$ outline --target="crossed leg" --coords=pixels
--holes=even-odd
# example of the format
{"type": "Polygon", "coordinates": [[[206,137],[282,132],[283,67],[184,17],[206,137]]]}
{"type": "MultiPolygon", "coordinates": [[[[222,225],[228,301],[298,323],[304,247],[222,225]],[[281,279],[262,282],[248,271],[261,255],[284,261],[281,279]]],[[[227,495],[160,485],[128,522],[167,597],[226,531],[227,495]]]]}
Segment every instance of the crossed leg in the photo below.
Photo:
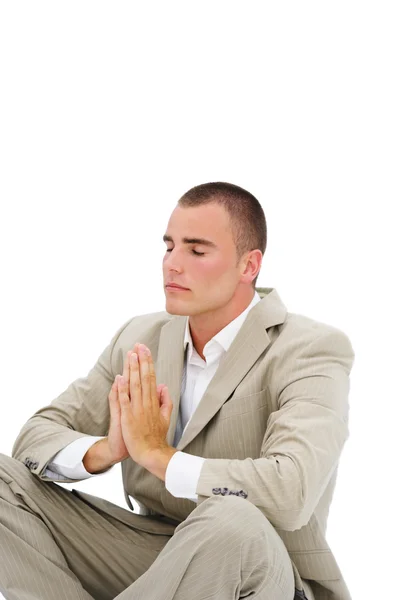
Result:
{"type": "Polygon", "coordinates": [[[294,599],[294,579],[290,558],[280,538],[270,523],[254,505],[236,496],[214,496],[203,502],[177,527],[170,525],[170,534],[145,532],[146,517],[121,509],[128,518],[124,523],[101,511],[95,510],[72,492],[51,482],[45,482],[32,474],[21,462],[0,453],[0,590],[7,600],[185,600],[233,600],[246,597],[279,600],[294,599]]]}

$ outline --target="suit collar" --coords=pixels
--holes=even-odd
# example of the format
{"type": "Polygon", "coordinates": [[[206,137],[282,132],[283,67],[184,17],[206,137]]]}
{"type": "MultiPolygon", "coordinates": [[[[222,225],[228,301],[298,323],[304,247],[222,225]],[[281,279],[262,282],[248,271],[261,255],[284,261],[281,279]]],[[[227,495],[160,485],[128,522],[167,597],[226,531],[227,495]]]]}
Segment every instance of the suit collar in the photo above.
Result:
{"type": "MultiPolygon", "coordinates": [[[[204,354],[207,358],[206,351],[207,346],[217,341],[217,348],[222,353],[227,352],[234,339],[238,332],[248,313],[261,299],[260,295],[255,291],[252,300],[245,310],[242,311],[234,320],[229,323],[212,338],[205,346],[203,350],[204,354]]],[[[187,361],[190,362],[192,357],[193,349],[194,349],[190,330],[189,317],[186,317],[186,322],[183,347],[187,352],[187,361]]]]}
{"type": "MultiPolygon", "coordinates": [[[[267,332],[268,328],[283,323],[286,317],[287,310],[275,288],[255,288],[261,299],[248,313],[243,323],[208,386],[200,402],[186,428],[177,446],[177,450],[183,450],[203,429],[232,393],[270,343],[270,339],[267,332]]],[[[167,436],[167,443],[172,446],[174,438],[180,403],[181,385],[185,354],[183,348],[187,320],[186,316],[177,315],[162,327],[159,340],[158,357],[156,368],[156,378],[158,383],[165,383],[168,387],[173,404],[170,424],[167,436]]]]}

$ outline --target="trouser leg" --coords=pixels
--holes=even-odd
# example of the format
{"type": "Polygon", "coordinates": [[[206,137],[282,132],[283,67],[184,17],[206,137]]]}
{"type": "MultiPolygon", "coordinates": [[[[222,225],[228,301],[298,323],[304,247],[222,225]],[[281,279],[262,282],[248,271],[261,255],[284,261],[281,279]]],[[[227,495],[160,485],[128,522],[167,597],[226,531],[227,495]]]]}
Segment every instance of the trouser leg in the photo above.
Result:
{"type": "Polygon", "coordinates": [[[291,561],[282,540],[265,516],[251,503],[242,498],[232,495],[210,497],[196,507],[188,517],[176,527],[173,536],[146,572],[114,600],[234,600],[247,597],[254,597],[259,600],[294,600],[294,576],[291,561]]]}
{"type": "MultiPolygon", "coordinates": [[[[111,600],[135,581],[148,569],[172,535],[159,535],[135,529],[92,508],[70,491],[52,482],[46,482],[31,473],[29,469],[19,461],[0,453],[0,590],[7,600],[111,600]]],[[[130,514],[133,522],[148,518],[127,511],[123,511],[130,514]]]]}

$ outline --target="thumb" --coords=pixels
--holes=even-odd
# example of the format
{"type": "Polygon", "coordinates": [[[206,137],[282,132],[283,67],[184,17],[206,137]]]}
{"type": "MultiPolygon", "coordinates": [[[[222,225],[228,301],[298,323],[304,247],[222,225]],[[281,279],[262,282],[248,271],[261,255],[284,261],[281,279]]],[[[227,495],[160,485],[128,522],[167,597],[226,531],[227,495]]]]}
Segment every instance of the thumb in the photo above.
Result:
{"type": "Polygon", "coordinates": [[[108,396],[110,412],[111,416],[115,414],[116,415],[121,412],[120,411],[120,405],[118,395],[118,385],[117,380],[116,378],[111,387],[111,389],[108,396]]]}
{"type": "Polygon", "coordinates": [[[162,391],[162,390],[165,386],[165,384],[158,384],[157,387],[157,391],[159,403],[159,407],[161,405],[162,391]]]}
{"type": "Polygon", "coordinates": [[[160,401],[160,411],[163,416],[169,421],[173,407],[173,403],[170,396],[167,386],[164,386],[160,392],[161,396],[160,401]]]}

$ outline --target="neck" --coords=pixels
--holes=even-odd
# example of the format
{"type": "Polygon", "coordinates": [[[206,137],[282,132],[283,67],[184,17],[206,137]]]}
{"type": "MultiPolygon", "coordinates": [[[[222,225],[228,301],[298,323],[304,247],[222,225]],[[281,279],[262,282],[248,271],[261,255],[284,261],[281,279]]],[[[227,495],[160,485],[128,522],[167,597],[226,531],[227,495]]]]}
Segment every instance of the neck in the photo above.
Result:
{"type": "Polygon", "coordinates": [[[250,304],[256,291],[252,289],[239,303],[235,303],[231,302],[222,307],[206,313],[195,315],[189,317],[189,324],[192,341],[196,351],[205,360],[203,354],[203,350],[205,346],[214,336],[242,313],[250,304]]]}

